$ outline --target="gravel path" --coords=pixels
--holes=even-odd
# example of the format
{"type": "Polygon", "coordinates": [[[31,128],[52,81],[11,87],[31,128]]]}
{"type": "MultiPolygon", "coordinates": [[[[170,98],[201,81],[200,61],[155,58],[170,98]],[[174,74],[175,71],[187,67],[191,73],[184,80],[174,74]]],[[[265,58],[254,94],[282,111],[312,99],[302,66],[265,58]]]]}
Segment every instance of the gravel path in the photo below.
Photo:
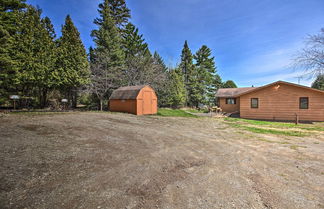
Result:
{"type": "Polygon", "coordinates": [[[324,208],[324,134],[314,137],[294,137],[267,135],[259,135],[231,128],[220,119],[212,118],[174,118],[151,116],[135,116],[126,114],[94,113],[68,113],[64,114],[38,115],[7,115],[0,118],[0,208],[193,208],[324,208]],[[269,143],[270,139],[277,143],[269,143]]]}

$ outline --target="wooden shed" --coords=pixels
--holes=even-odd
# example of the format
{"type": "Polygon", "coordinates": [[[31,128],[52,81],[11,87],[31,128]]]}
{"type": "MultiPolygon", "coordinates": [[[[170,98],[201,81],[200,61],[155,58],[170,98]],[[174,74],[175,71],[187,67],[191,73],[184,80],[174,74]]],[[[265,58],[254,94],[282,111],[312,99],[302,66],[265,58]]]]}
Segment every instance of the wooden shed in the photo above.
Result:
{"type": "Polygon", "coordinates": [[[141,86],[131,86],[121,87],[115,90],[112,94],[109,99],[109,110],[116,112],[124,112],[131,113],[136,115],[157,114],[157,97],[154,90],[150,87],[146,85],[141,86]]]}

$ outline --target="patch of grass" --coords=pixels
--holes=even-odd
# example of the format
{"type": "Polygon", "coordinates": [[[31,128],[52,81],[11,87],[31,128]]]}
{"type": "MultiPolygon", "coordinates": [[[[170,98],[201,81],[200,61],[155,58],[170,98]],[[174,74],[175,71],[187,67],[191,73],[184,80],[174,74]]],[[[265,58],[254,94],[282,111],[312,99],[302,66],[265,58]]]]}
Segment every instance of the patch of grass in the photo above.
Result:
{"type": "Polygon", "coordinates": [[[291,144],[288,142],[274,141],[262,138],[257,138],[257,140],[270,143],[286,144],[291,144]]]}
{"type": "Polygon", "coordinates": [[[299,131],[286,131],[270,129],[259,128],[253,127],[243,126],[244,129],[255,133],[270,134],[282,135],[291,136],[306,136],[306,134],[299,131]]]}
{"type": "Polygon", "coordinates": [[[308,148],[305,146],[295,145],[291,145],[290,148],[294,150],[298,150],[298,148],[308,148]]]}
{"type": "Polygon", "coordinates": [[[186,109],[186,112],[193,113],[206,113],[207,112],[208,114],[208,110],[204,110],[192,109],[186,109]]]}
{"type": "Polygon", "coordinates": [[[324,131],[324,127],[315,126],[311,127],[297,127],[304,130],[313,131],[324,131]]]}
{"type": "Polygon", "coordinates": [[[159,110],[158,108],[158,112],[157,115],[161,116],[178,117],[188,117],[197,118],[198,116],[193,115],[183,110],[179,109],[172,109],[164,108],[160,108],[159,110]]]}
{"type": "MultiPolygon", "coordinates": [[[[231,118],[227,117],[223,119],[225,120],[225,121],[238,124],[248,125],[261,126],[267,128],[267,127],[271,128],[290,129],[298,129],[308,131],[324,131],[324,127],[314,124],[313,125],[307,124],[297,124],[297,125],[293,123],[277,122],[265,121],[253,120],[237,118],[231,118]]],[[[292,130],[288,131],[291,132],[291,131],[292,130]]]]}
{"type": "Polygon", "coordinates": [[[300,136],[305,136],[308,134],[299,131],[289,130],[291,131],[285,130],[280,130],[270,129],[254,127],[246,126],[241,124],[235,123],[226,123],[228,124],[232,126],[232,127],[239,128],[252,132],[256,133],[267,134],[283,135],[290,136],[297,136],[302,137],[300,136]]]}
{"type": "Polygon", "coordinates": [[[49,115],[60,114],[77,113],[75,112],[55,112],[39,111],[28,111],[30,112],[26,111],[27,112],[20,111],[22,112],[16,111],[18,112],[11,112],[8,114],[23,115],[49,115]]]}
{"type": "Polygon", "coordinates": [[[233,118],[227,117],[223,119],[231,122],[242,122],[247,123],[253,125],[268,125],[273,126],[286,127],[290,127],[288,128],[299,126],[293,123],[276,122],[268,121],[253,120],[238,118],[233,118]]]}

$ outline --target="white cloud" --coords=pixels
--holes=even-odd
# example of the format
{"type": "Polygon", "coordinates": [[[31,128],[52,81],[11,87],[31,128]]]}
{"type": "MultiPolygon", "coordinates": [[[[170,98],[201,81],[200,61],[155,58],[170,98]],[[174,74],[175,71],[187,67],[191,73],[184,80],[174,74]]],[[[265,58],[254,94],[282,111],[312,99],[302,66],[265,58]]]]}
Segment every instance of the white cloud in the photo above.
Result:
{"type": "Polygon", "coordinates": [[[274,82],[280,80],[291,82],[307,86],[310,86],[314,79],[309,79],[302,77],[303,72],[293,69],[293,58],[296,53],[303,47],[303,42],[299,41],[284,47],[278,48],[268,51],[263,52],[259,55],[252,56],[247,60],[238,64],[239,66],[243,66],[243,70],[241,67],[242,77],[247,79],[243,79],[239,82],[240,86],[249,86],[253,85],[256,86],[260,86],[274,82]]]}
{"type": "Polygon", "coordinates": [[[286,81],[307,86],[310,86],[313,81],[313,80],[300,77],[302,75],[301,72],[293,72],[289,71],[285,73],[278,73],[271,75],[265,76],[261,76],[253,78],[253,80],[242,80],[244,81],[240,82],[241,86],[250,86],[252,85],[256,86],[260,86],[268,84],[279,80],[286,81]]]}
{"type": "Polygon", "coordinates": [[[272,73],[291,69],[291,66],[293,61],[292,60],[297,51],[302,47],[302,43],[300,41],[289,46],[282,48],[278,48],[270,51],[264,52],[259,55],[252,56],[252,57],[243,63],[239,64],[242,66],[245,66],[245,70],[242,71],[246,73],[247,74],[252,74],[250,73],[259,74],[272,73]]]}

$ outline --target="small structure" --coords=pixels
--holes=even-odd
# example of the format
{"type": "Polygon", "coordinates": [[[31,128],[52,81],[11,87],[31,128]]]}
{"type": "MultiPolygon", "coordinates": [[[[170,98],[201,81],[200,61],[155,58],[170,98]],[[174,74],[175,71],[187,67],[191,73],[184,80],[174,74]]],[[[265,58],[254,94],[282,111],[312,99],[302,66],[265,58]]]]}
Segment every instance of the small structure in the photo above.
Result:
{"type": "Polygon", "coordinates": [[[154,90],[150,87],[146,85],[141,86],[131,86],[121,87],[114,91],[113,92],[109,99],[109,110],[116,112],[124,112],[131,113],[136,115],[157,114],[157,97],[154,90]]]}
{"type": "Polygon", "coordinates": [[[282,120],[297,121],[324,121],[324,91],[292,83],[282,81],[278,81],[267,85],[259,87],[237,88],[219,89],[216,95],[219,105],[224,112],[231,113],[236,112],[240,113],[240,117],[250,119],[282,120]]]}

